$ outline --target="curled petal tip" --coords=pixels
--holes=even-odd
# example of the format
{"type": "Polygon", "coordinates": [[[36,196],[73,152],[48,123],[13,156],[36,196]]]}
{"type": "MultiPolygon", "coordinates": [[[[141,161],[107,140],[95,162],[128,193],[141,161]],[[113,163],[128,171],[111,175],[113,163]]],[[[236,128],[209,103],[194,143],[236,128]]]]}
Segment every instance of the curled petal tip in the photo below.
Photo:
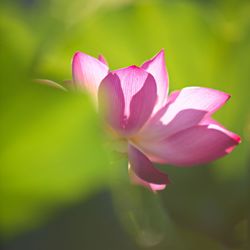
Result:
{"type": "Polygon", "coordinates": [[[148,182],[142,179],[132,170],[130,164],[128,170],[131,181],[133,184],[143,186],[147,188],[151,191],[155,193],[157,193],[157,191],[159,191],[163,190],[171,183],[169,179],[163,184],[157,184],[148,182]]]}
{"type": "Polygon", "coordinates": [[[131,145],[129,145],[128,151],[129,159],[131,167],[136,176],[143,180],[144,182],[159,186],[165,186],[170,183],[169,182],[168,176],[164,173],[163,173],[159,170],[153,166],[152,162],[147,158],[148,157],[131,145]]]}

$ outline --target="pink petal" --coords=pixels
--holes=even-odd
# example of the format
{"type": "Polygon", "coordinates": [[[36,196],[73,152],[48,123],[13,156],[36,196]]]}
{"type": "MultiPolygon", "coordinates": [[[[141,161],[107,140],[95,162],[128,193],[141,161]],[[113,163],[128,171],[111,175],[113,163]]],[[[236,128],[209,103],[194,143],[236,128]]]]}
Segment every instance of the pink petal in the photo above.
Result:
{"type": "Polygon", "coordinates": [[[240,137],[227,130],[220,126],[215,124],[209,124],[207,125],[198,125],[181,131],[161,141],[153,141],[150,143],[147,141],[141,141],[137,146],[153,161],[170,164],[178,166],[190,166],[200,164],[204,164],[217,159],[231,152],[234,147],[240,142],[240,137]]]}
{"type": "Polygon", "coordinates": [[[180,92],[178,91],[174,91],[176,92],[172,92],[168,98],[168,100],[167,104],[163,107],[154,115],[153,115],[139,132],[136,136],[136,140],[140,140],[140,138],[143,138],[143,140],[148,140],[148,141],[160,139],[164,139],[163,138],[167,133],[166,126],[161,120],[161,119],[167,111],[167,110],[171,104],[175,101],[178,96],[180,92]]]}
{"type": "MultiPolygon", "coordinates": [[[[241,143],[241,139],[239,135],[236,134],[231,131],[228,130],[222,125],[217,121],[211,118],[211,117],[207,117],[201,121],[200,125],[206,125],[210,128],[215,128],[221,131],[226,134],[230,137],[234,139],[236,142],[241,143]]],[[[227,149],[227,153],[229,153],[233,150],[235,146],[231,146],[233,147],[227,149]]]]}
{"type": "Polygon", "coordinates": [[[76,52],[73,58],[72,65],[72,71],[74,83],[79,87],[88,91],[93,95],[96,100],[97,96],[97,92],[99,85],[104,78],[108,73],[109,69],[108,68],[105,64],[101,62],[97,59],[86,54],[80,52],[76,52]]]}
{"type": "MultiPolygon", "coordinates": [[[[119,77],[120,81],[120,85],[123,93],[125,104],[124,111],[123,128],[126,135],[134,133],[140,129],[150,117],[157,99],[156,84],[154,78],[148,73],[142,69],[138,67],[134,66],[130,66],[130,67],[118,70],[113,72],[119,77]]],[[[111,105],[116,105],[112,104],[113,100],[109,100],[111,105]]]]}
{"type": "Polygon", "coordinates": [[[104,116],[106,121],[113,129],[118,131],[122,133],[124,125],[124,115],[125,103],[123,93],[121,86],[119,77],[115,74],[111,72],[104,78],[99,87],[98,94],[99,109],[102,115],[103,114],[104,116]]]}
{"type": "Polygon", "coordinates": [[[167,184],[169,184],[169,180],[167,175],[161,172],[153,166],[152,162],[142,153],[137,149],[131,145],[129,145],[128,150],[128,155],[130,164],[131,172],[130,172],[132,180],[137,183],[146,186],[150,185],[149,186],[154,190],[159,190],[164,189],[167,184]]]}
{"type": "Polygon", "coordinates": [[[166,70],[165,59],[164,50],[162,49],[156,56],[149,60],[143,63],[141,67],[151,74],[152,74],[156,81],[157,87],[157,91],[158,101],[156,106],[155,107],[154,112],[155,112],[165,104],[167,100],[169,82],[168,78],[168,74],[166,70]]]}
{"type": "Polygon", "coordinates": [[[163,139],[180,131],[196,125],[200,123],[203,118],[213,113],[218,109],[228,100],[230,96],[226,93],[211,89],[207,88],[193,87],[188,87],[190,88],[185,88],[178,92],[176,92],[170,96],[170,99],[163,109],[158,112],[148,123],[142,132],[142,137],[146,137],[151,140],[163,139]]]}
{"type": "Polygon", "coordinates": [[[128,169],[130,178],[133,184],[143,186],[149,189],[154,192],[157,191],[162,190],[166,188],[166,184],[155,184],[148,182],[145,181],[137,176],[133,170],[132,171],[130,164],[128,169]]]}
{"type": "Polygon", "coordinates": [[[99,55],[98,57],[99,58],[97,59],[103,63],[108,66],[108,62],[107,61],[103,55],[99,55]]]}

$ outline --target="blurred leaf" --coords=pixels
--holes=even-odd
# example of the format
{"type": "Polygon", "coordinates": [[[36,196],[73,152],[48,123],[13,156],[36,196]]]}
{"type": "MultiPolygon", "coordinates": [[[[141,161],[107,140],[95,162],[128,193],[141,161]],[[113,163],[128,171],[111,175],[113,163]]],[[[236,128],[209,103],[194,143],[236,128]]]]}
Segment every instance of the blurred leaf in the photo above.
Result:
{"type": "Polygon", "coordinates": [[[26,24],[3,15],[0,27],[3,35],[1,51],[1,104],[3,108],[1,112],[1,117],[4,122],[1,125],[1,140],[0,151],[2,201],[0,211],[1,230],[6,236],[33,227],[48,217],[52,210],[60,205],[75,201],[89,195],[99,189],[106,183],[109,176],[108,162],[103,137],[101,124],[91,103],[85,94],[75,93],[68,93],[35,83],[29,79],[31,75],[30,71],[36,45],[31,39],[32,33],[26,24]],[[11,37],[14,33],[19,36],[19,45],[14,41],[14,37],[11,37]],[[9,30],[15,31],[9,35],[9,30]]]}
{"type": "Polygon", "coordinates": [[[54,206],[67,201],[78,199],[102,186],[105,180],[108,176],[107,165],[107,161],[104,150],[102,147],[102,137],[100,128],[94,111],[90,104],[83,95],[76,96],[63,93],[56,93],[51,89],[44,90],[39,86],[29,93],[16,100],[2,116],[8,126],[1,125],[2,131],[5,131],[1,154],[1,177],[2,179],[1,186],[4,191],[4,195],[2,199],[3,203],[1,207],[1,220],[4,231],[16,230],[19,227],[25,227],[38,216],[42,209],[54,206]]]}

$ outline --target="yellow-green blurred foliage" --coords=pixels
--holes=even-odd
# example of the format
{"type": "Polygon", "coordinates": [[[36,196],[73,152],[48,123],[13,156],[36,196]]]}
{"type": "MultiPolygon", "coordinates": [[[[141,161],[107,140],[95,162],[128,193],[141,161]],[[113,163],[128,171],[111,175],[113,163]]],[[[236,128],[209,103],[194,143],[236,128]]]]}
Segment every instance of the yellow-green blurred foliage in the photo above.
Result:
{"type": "Polygon", "coordinates": [[[161,194],[164,204],[177,224],[184,225],[177,230],[190,249],[223,249],[216,246],[218,241],[234,245],[243,241],[244,227],[247,211],[247,167],[250,162],[249,148],[250,118],[249,112],[250,84],[249,56],[250,52],[250,1],[220,0],[207,1],[161,0],[80,0],[8,1],[1,1],[0,8],[1,98],[1,144],[1,205],[0,216],[2,234],[13,235],[37,226],[47,221],[54,211],[59,207],[89,196],[106,186],[112,175],[112,169],[108,168],[107,154],[101,124],[87,96],[68,93],[34,83],[33,78],[44,78],[61,82],[66,79],[71,79],[71,59],[74,52],[79,50],[95,56],[103,53],[112,69],[135,64],[139,65],[145,60],[151,57],[161,49],[165,48],[167,66],[170,77],[170,89],[173,90],[192,85],[215,88],[230,93],[233,98],[214,116],[227,127],[242,136],[242,144],[230,155],[207,166],[190,169],[179,169],[169,166],[161,167],[168,172],[173,181],[172,185],[161,194]]]}

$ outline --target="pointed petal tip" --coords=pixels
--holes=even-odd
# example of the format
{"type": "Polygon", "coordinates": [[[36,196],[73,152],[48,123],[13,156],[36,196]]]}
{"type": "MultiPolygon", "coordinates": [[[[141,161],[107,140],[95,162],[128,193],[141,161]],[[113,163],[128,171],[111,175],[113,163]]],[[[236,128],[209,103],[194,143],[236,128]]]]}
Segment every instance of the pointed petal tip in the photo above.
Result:
{"type": "MultiPolygon", "coordinates": [[[[213,123],[211,123],[206,126],[210,129],[215,129],[220,131],[224,133],[228,136],[235,142],[235,146],[242,142],[241,139],[241,137],[239,135],[232,132],[226,129],[221,125],[217,122],[217,124],[215,123],[216,121],[213,123]]],[[[212,122],[212,119],[211,120],[212,122]]]]}
{"type": "Polygon", "coordinates": [[[231,100],[231,95],[225,92],[217,90],[219,92],[224,95],[225,100],[224,104],[225,103],[229,101],[230,98],[231,100]]]}
{"type": "Polygon", "coordinates": [[[159,58],[159,59],[164,61],[164,67],[165,65],[165,51],[163,47],[157,54],[154,54],[156,55],[152,57],[149,61],[153,61],[159,58]]]}
{"type": "Polygon", "coordinates": [[[240,136],[236,134],[232,137],[237,143],[238,144],[240,144],[242,141],[240,136]]]}
{"type": "Polygon", "coordinates": [[[108,66],[108,63],[105,57],[101,54],[99,54],[98,59],[98,60],[107,66],[108,66]]]}
{"type": "Polygon", "coordinates": [[[230,94],[223,92],[228,96],[227,99],[228,100],[232,97],[231,94],[230,94]]]}
{"type": "Polygon", "coordinates": [[[164,57],[165,53],[165,49],[163,48],[159,51],[158,55],[163,55],[164,57]]]}
{"type": "Polygon", "coordinates": [[[139,68],[137,65],[132,65],[127,68],[129,69],[135,69],[142,70],[140,66],[139,68]]]}
{"type": "Polygon", "coordinates": [[[231,138],[234,140],[235,144],[230,147],[229,147],[224,151],[228,154],[229,154],[234,150],[237,145],[239,145],[242,141],[240,136],[236,134],[234,134],[232,133],[231,138]]]}

